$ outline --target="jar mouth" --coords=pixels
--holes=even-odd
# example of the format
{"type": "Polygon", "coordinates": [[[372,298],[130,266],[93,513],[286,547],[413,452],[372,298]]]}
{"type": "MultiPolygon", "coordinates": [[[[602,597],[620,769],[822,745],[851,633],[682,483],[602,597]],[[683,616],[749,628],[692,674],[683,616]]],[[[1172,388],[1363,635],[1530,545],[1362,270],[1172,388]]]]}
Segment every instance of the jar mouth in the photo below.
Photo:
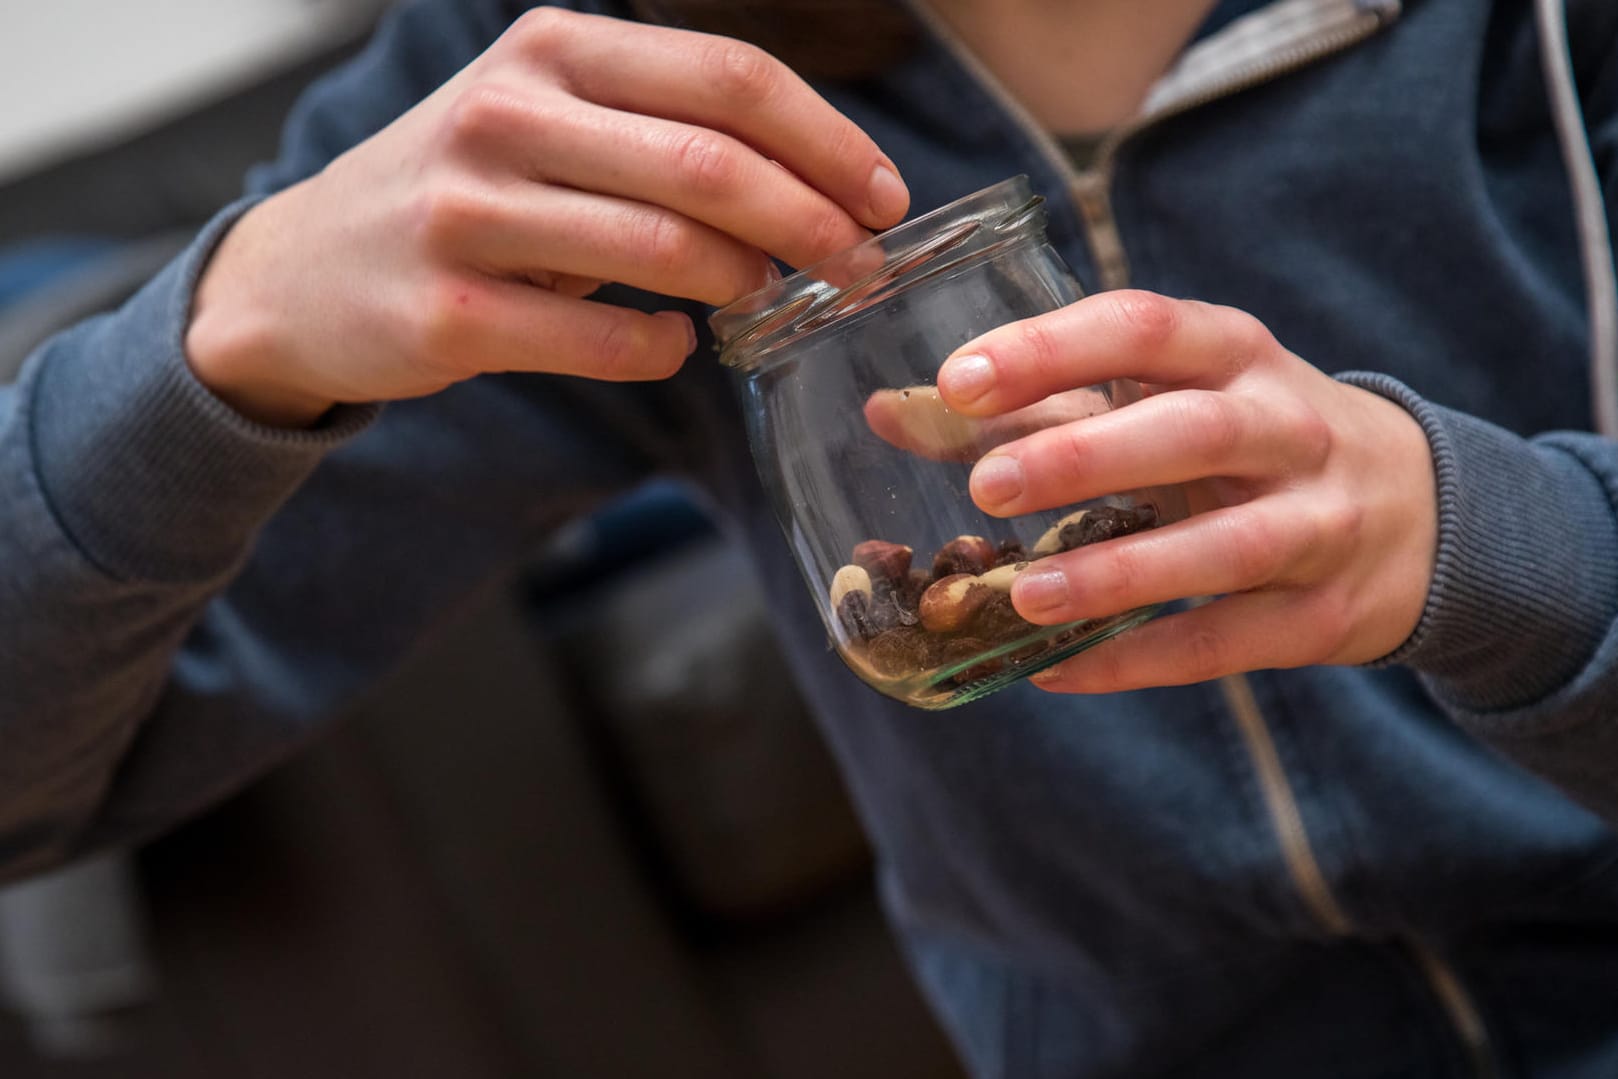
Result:
{"type": "Polygon", "coordinates": [[[744,370],[756,367],[769,352],[785,341],[832,324],[939,273],[996,252],[1028,236],[1027,225],[1043,226],[1043,198],[1032,193],[1027,175],[1018,175],[948,204],[808,266],[713,312],[707,319],[724,365],[744,370]]]}

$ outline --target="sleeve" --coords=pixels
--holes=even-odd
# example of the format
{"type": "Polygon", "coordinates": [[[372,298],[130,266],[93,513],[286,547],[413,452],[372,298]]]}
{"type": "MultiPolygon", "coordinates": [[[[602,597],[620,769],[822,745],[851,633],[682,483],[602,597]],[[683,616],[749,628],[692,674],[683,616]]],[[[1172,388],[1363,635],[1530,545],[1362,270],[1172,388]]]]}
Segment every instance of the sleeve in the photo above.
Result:
{"type": "MultiPolygon", "coordinates": [[[[1557,432],[1526,439],[1476,418],[1435,406],[1387,376],[1354,373],[1343,378],[1403,404],[1423,426],[1433,450],[1439,496],[1439,541],[1434,581],[1423,616],[1410,640],[1381,663],[1404,663],[1418,674],[1431,696],[1460,727],[1552,782],[1618,827],[1618,443],[1591,433],[1557,432]]],[[[1618,55],[1609,45],[1585,96],[1594,162],[1602,178],[1609,222],[1618,222],[1618,55]]],[[[1610,28],[1604,36],[1584,40],[1612,42],[1610,28]]]]}
{"type": "Polygon", "coordinates": [[[0,389],[0,879],[36,871],[85,849],[144,837],[242,784],[300,746],[480,587],[507,572],[542,530],[677,455],[675,388],[635,388],[612,397],[574,379],[478,379],[425,402],[338,409],[317,431],[289,432],[256,426],[222,404],[191,376],[181,348],[195,282],[218,240],[255,198],[307,175],[430,92],[498,35],[510,13],[492,0],[430,0],[396,10],[361,56],[311,89],[289,122],[280,160],[251,177],[249,197],[220,213],[184,254],[119,310],[54,338],[29,359],[17,384],[0,389]]]}

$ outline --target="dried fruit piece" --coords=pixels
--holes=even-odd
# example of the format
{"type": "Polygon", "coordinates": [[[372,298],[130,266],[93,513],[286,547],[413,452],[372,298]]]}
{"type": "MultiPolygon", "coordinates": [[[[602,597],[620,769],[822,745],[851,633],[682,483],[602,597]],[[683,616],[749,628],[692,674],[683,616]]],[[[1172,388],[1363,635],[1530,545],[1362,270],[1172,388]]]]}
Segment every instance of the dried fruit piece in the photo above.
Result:
{"type": "Polygon", "coordinates": [[[878,586],[890,586],[904,581],[910,569],[913,553],[911,547],[879,540],[867,540],[855,546],[852,553],[852,563],[868,572],[873,583],[878,586]]]}
{"type": "Polygon", "coordinates": [[[899,602],[913,613],[919,609],[920,597],[933,582],[933,577],[928,570],[917,568],[911,569],[898,593],[899,602]]]}
{"type": "Polygon", "coordinates": [[[838,621],[848,639],[866,641],[877,635],[879,629],[873,616],[871,592],[851,590],[841,597],[835,609],[838,621]]]}
{"type": "Polygon", "coordinates": [[[1077,511],[1062,518],[1042,535],[1033,550],[1034,557],[1042,557],[1154,527],[1159,523],[1156,507],[1149,502],[1125,507],[1105,506],[1077,511]]]}
{"type": "Polygon", "coordinates": [[[1028,561],[1028,555],[1023,545],[1015,539],[1003,541],[996,550],[992,565],[996,567],[1028,561]]]}
{"type": "Polygon", "coordinates": [[[1084,515],[1082,519],[1062,528],[1059,533],[1064,551],[1155,527],[1158,521],[1157,508],[1149,502],[1127,507],[1101,507],[1084,515]]]}
{"type": "Polygon", "coordinates": [[[905,625],[915,625],[918,619],[915,610],[908,610],[901,604],[898,593],[891,589],[878,589],[872,594],[871,615],[873,623],[879,632],[905,625]]]}
{"type": "Polygon", "coordinates": [[[944,545],[936,555],[933,564],[933,576],[936,581],[955,574],[981,574],[994,564],[995,550],[982,536],[960,536],[944,545]]]}

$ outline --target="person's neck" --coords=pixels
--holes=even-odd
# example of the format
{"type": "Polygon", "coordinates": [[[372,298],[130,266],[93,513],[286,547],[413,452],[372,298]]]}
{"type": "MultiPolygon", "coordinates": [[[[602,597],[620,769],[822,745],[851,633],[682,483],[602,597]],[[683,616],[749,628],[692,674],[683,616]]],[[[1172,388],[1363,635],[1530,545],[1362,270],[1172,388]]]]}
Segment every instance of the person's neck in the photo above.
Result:
{"type": "Polygon", "coordinates": [[[1057,135],[1098,134],[1135,116],[1153,83],[1166,72],[1214,6],[1216,0],[994,0],[924,0],[1043,127],[1057,135]]]}

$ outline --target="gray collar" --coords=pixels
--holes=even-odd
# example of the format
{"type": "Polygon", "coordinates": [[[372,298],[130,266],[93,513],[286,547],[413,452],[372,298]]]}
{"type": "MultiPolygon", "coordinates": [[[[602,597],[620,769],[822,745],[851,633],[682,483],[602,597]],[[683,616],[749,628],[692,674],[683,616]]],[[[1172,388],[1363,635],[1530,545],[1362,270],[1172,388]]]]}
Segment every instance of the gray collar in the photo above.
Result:
{"type": "Polygon", "coordinates": [[[1167,113],[1181,111],[1302,66],[1368,36],[1400,16],[1402,0],[1281,0],[1234,20],[1218,32],[1191,45],[1150,91],[1136,124],[1148,123],[1167,113]]]}

